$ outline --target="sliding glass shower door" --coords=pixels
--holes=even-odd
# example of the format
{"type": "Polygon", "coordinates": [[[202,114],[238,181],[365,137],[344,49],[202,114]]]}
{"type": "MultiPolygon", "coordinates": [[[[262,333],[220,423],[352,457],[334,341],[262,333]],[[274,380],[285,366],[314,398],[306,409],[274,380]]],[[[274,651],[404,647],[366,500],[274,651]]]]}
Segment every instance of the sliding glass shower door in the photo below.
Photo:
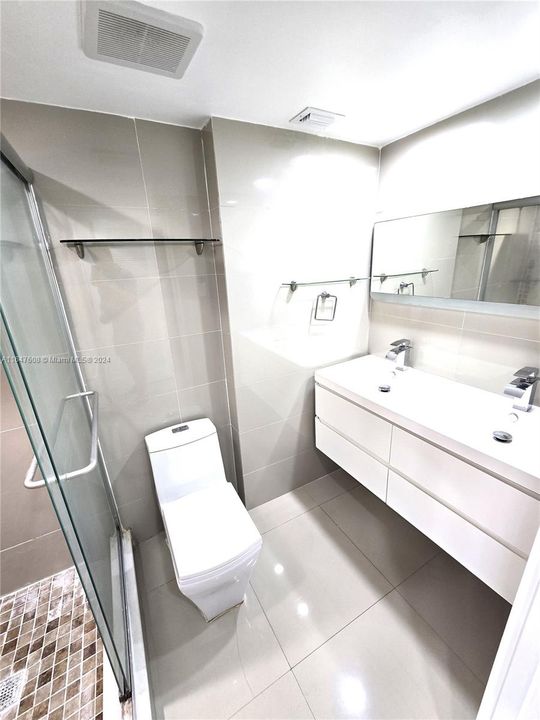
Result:
{"type": "Polygon", "coordinates": [[[2,363],[17,401],[34,450],[36,461],[29,469],[25,482],[28,492],[35,492],[33,487],[45,483],[89,601],[122,695],[127,696],[130,691],[130,682],[126,611],[123,583],[120,522],[99,450],[99,407],[97,394],[84,387],[38,212],[31,187],[13,165],[2,154],[1,173],[1,282],[0,286],[2,363]]]}

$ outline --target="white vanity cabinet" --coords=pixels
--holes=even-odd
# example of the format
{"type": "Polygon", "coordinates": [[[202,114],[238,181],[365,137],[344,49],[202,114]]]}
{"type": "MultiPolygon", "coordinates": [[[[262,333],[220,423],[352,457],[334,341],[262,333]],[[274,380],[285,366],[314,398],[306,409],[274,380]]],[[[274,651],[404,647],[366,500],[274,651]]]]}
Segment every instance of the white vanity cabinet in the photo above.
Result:
{"type": "Polygon", "coordinates": [[[540,495],[516,483],[510,472],[507,478],[458,455],[449,437],[447,448],[440,433],[436,444],[428,431],[423,435],[418,423],[395,411],[402,387],[397,385],[396,400],[383,396],[378,413],[377,392],[366,391],[364,396],[354,386],[349,366],[364,359],[342,364],[345,369],[343,387],[337,382],[339,365],[316,373],[316,411],[315,426],[317,447],[366,487],[506,599],[512,603],[540,522],[540,495]]]}
{"type": "Polygon", "coordinates": [[[528,494],[471,465],[435,446],[395,426],[393,430],[390,464],[396,471],[440,502],[444,504],[523,557],[528,557],[539,525],[539,502],[528,494]]]}

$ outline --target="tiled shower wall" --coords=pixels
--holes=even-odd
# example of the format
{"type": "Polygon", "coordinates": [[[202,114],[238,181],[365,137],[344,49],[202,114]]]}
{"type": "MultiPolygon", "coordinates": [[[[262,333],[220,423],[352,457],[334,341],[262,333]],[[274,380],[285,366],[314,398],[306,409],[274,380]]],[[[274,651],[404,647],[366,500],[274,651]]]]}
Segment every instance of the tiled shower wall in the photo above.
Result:
{"type": "Polygon", "coordinates": [[[292,281],[320,281],[368,275],[379,156],[377,149],[264,126],[213,118],[204,134],[212,223],[222,228],[224,264],[218,263],[218,285],[223,306],[227,308],[230,333],[223,334],[236,457],[248,509],[254,507],[330,472],[335,467],[326,456],[316,450],[314,436],[313,372],[316,368],[367,352],[368,318],[368,283],[299,287],[294,294],[280,284],[292,281]],[[315,321],[312,316],[316,296],[326,289],[338,297],[335,321],[315,321]]]}
{"type": "Polygon", "coordinates": [[[196,130],[102,114],[4,100],[2,107],[3,133],[35,174],[35,185],[41,199],[51,235],[54,259],[65,298],[88,386],[100,393],[100,437],[123,523],[132,528],[138,541],[154,535],[162,527],[143,435],[176,422],[209,416],[217,426],[228,478],[235,482],[234,466],[222,344],[222,333],[213,248],[209,247],[198,257],[193,246],[153,243],[87,247],[84,260],[79,259],[73,249],[59,244],[62,238],[188,238],[211,237],[201,136],[196,130]]]}
{"type": "MultiPolygon", "coordinates": [[[[382,149],[377,218],[384,219],[540,195],[540,81],[502,96],[387,146],[382,149]]],[[[525,365],[540,366],[540,312],[537,320],[374,302],[371,307],[369,352],[384,353],[391,341],[401,337],[409,337],[415,346],[412,363],[416,367],[500,394],[515,371],[525,365]]]]}
{"type": "Polygon", "coordinates": [[[51,503],[46,488],[27,489],[22,485],[33,456],[29,440],[5,374],[2,368],[0,372],[1,385],[0,392],[0,565],[0,597],[65,568],[72,563],[51,503]]]}

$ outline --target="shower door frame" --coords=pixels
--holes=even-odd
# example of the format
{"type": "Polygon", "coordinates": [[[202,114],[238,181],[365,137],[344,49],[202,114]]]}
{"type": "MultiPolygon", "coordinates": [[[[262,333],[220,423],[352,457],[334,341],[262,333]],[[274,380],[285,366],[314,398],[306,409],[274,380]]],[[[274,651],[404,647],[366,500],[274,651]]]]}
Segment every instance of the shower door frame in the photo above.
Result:
{"type": "MultiPolygon", "coordinates": [[[[39,201],[33,185],[33,174],[11,146],[3,134],[0,134],[0,160],[22,182],[35,233],[38,240],[37,244],[46,272],[47,278],[67,341],[70,354],[74,359],[78,356],[64,301],[53,263],[48,232],[39,201]]],[[[122,525],[115,497],[98,436],[97,445],[97,461],[103,476],[104,486],[116,531],[116,538],[123,624],[126,646],[126,666],[125,671],[118,657],[118,664],[122,669],[123,681],[121,687],[120,678],[116,677],[121,701],[131,698],[132,672],[132,642],[129,625],[123,547],[123,534],[125,530],[122,525]]],[[[75,373],[87,416],[92,422],[92,409],[89,390],[78,362],[74,362],[75,373]]],[[[45,447],[49,448],[32,403],[30,401],[45,447]]],[[[87,572],[99,603],[99,595],[95,587],[90,571],[87,572]]],[[[85,556],[75,531],[74,535],[82,558],[85,556]]],[[[22,372],[21,377],[28,397],[32,398],[22,372]]],[[[118,654],[112,633],[108,627],[116,655],[118,654]]],[[[76,531],[76,527],[68,509],[69,519],[76,531]]],[[[56,506],[51,497],[51,503],[56,514],[56,506]]],[[[7,372],[8,382],[12,386],[12,380],[7,372]]],[[[67,509],[67,504],[60,486],[62,496],[67,509]]],[[[2,317],[3,324],[7,328],[4,318],[2,317]]],[[[77,570],[76,558],[73,558],[77,570]]],[[[42,483],[47,486],[45,479],[42,483]]],[[[15,393],[13,385],[11,390],[15,393]]]]}

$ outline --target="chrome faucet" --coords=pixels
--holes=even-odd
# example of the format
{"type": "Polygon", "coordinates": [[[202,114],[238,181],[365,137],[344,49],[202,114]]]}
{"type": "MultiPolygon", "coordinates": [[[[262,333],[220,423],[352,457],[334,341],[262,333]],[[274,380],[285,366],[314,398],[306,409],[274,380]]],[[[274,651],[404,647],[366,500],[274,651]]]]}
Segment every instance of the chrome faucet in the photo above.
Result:
{"type": "Polygon", "coordinates": [[[515,398],[512,408],[526,412],[532,408],[535,392],[536,384],[539,379],[539,368],[526,366],[515,372],[515,379],[508,383],[504,390],[504,394],[508,395],[515,398]]]}
{"type": "Polygon", "coordinates": [[[412,348],[411,340],[403,338],[395,341],[391,343],[391,349],[386,354],[386,358],[394,362],[397,370],[404,370],[409,365],[410,351],[412,348]]]}

